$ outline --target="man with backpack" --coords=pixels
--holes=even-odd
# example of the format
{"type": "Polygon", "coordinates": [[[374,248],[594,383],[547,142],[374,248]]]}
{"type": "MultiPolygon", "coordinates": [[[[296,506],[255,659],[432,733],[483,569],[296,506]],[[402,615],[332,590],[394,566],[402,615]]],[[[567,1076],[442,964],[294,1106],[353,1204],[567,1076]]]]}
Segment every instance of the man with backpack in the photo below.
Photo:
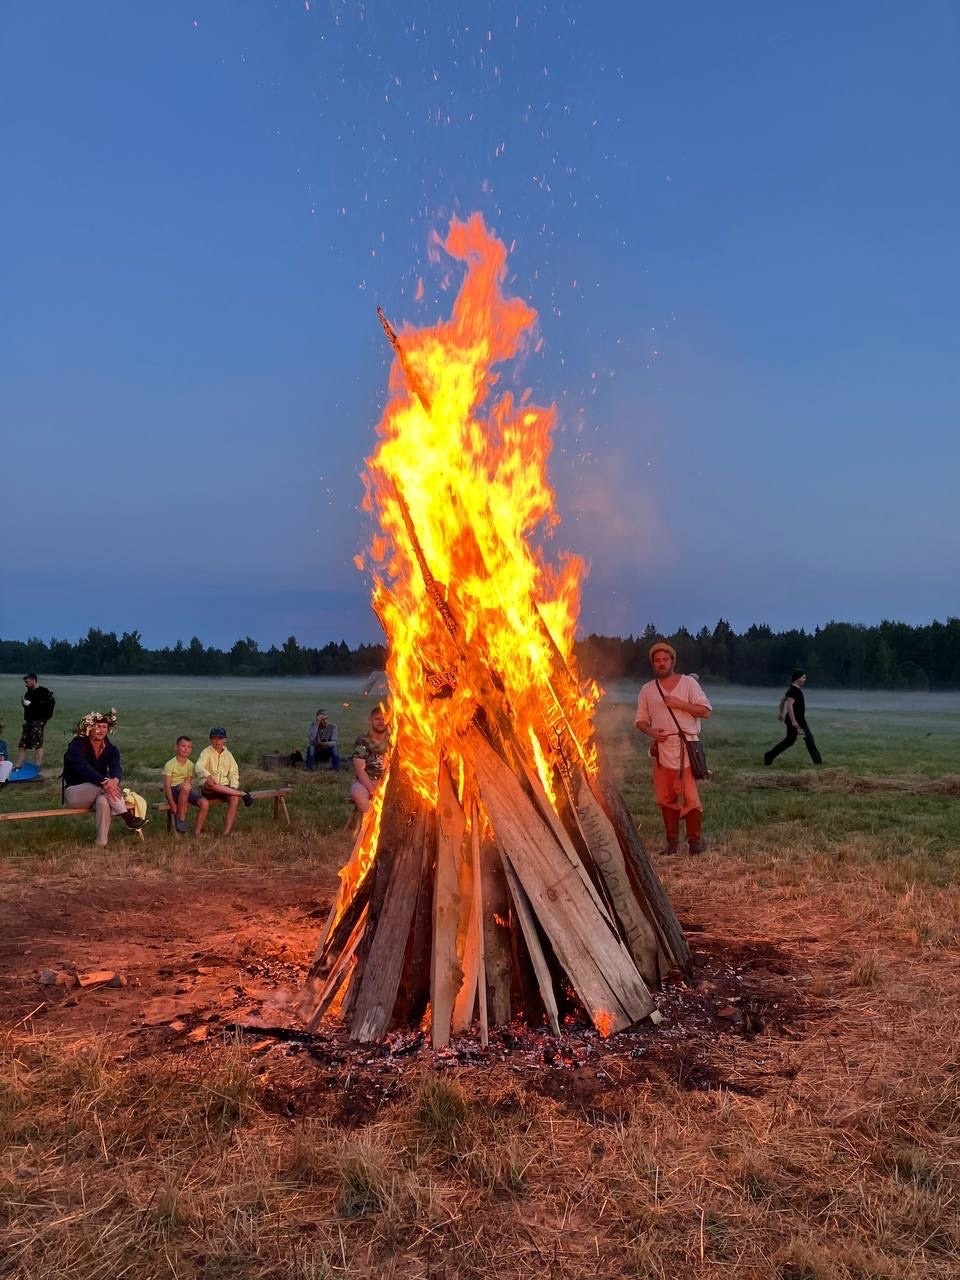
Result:
{"type": "Polygon", "coordinates": [[[42,768],[44,733],[45,725],[53,715],[56,703],[54,695],[45,687],[39,685],[36,673],[29,673],[23,677],[25,692],[21,700],[23,708],[23,723],[21,735],[18,745],[18,757],[15,766],[18,770],[23,763],[27,750],[34,750],[37,769],[42,768]]]}
{"type": "Polygon", "coordinates": [[[764,754],[763,761],[765,766],[771,765],[774,759],[794,745],[798,738],[803,740],[813,763],[818,765],[822,763],[821,756],[805,718],[805,701],[803,689],[807,679],[805,672],[800,669],[795,669],[791,677],[791,682],[781,700],[778,714],[785,726],[785,738],[764,754]]]}

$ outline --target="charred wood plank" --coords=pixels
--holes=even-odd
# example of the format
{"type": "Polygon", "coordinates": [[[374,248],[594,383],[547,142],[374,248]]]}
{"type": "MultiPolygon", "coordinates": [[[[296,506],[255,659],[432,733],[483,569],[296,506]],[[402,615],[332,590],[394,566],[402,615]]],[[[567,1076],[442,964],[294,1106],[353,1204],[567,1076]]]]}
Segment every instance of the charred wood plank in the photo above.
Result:
{"type": "Polygon", "coordinates": [[[487,1000],[493,1025],[506,1025],[511,1019],[511,990],[513,971],[513,956],[509,931],[510,896],[498,849],[494,840],[485,834],[480,848],[480,867],[484,907],[483,919],[487,1000]]]}
{"type": "Polygon", "coordinates": [[[375,875],[363,946],[348,996],[352,1013],[350,1035],[353,1040],[370,1041],[380,1038],[388,1028],[396,1000],[412,921],[420,888],[418,873],[422,862],[424,843],[428,837],[428,811],[426,803],[416,793],[400,767],[394,767],[390,772],[374,866],[375,875]]]}
{"type": "Polygon", "coordinates": [[[333,959],[324,978],[315,977],[308,989],[310,994],[310,1015],[305,1014],[306,1029],[311,1032],[315,1030],[346,980],[365,928],[365,917],[361,914],[351,934],[342,948],[333,959]]]}
{"type": "Polygon", "coordinates": [[[431,964],[433,945],[433,891],[435,870],[436,816],[434,811],[427,811],[425,837],[422,844],[419,870],[417,874],[418,893],[392,1021],[394,1025],[420,1025],[429,1001],[431,964]]]}
{"type": "MultiPolygon", "coordinates": [[[[520,924],[523,939],[533,968],[544,1009],[551,1029],[556,1036],[560,1034],[558,1007],[548,964],[539,937],[536,923],[528,898],[514,869],[501,850],[501,860],[507,885],[511,894],[517,918],[520,924]]],[[[528,1021],[532,1021],[529,1009],[526,1010],[528,1021]]]]}

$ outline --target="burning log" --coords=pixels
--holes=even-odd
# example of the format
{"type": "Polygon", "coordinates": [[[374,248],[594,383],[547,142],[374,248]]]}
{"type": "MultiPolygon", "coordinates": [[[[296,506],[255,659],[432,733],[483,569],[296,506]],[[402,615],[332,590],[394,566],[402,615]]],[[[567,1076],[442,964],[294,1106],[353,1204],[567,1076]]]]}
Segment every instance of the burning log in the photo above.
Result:
{"type": "Polygon", "coordinates": [[[401,341],[378,307],[380,320],[397,356],[379,450],[367,465],[368,502],[379,514],[384,536],[373,549],[379,563],[373,602],[390,642],[389,672],[395,699],[397,749],[341,877],[341,889],[308,975],[301,1008],[310,1027],[337,1005],[355,1040],[378,1040],[393,1026],[429,1023],[435,1048],[479,1019],[480,1035],[520,1014],[560,1030],[560,1011],[574,995],[602,1035],[613,1034],[652,1014],[663,973],[690,963],[683,934],[593,736],[593,709],[598,691],[575,676],[571,658],[580,567],[573,559],[557,575],[530,550],[525,533],[550,510],[545,468],[551,414],[503,395],[482,422],[476,412],[497,381],[489,366],[511,355],[536,316],[521,301],[502,298],[506,252],[476,218],[453,225],[444,248],[469,264],[451,322],[401,341]]]}

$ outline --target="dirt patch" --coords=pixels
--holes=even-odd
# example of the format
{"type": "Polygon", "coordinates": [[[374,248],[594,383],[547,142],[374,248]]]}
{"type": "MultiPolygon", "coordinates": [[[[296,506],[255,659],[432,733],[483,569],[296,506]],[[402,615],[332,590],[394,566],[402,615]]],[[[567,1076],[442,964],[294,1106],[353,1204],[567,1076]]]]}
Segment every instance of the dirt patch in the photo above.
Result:
{"type": "Polygon", "coordinates": [[[109,1031],[116,1039],[118,1057],[137,1058],[156,1053],[189,1055],[226,1038],[240,1038],[258,1065],[258,1100],[266,1111],[290,1117],[322,1116],[347,1129],[367,1124],[386,1103],[406,1095],[422,1070],[507,1069],[526,1093],[546,1097],[601,1124],[624,1115],[640,1087],[664,1079],[687,1091],[763,1092],[770,1080],[771,1043],[795,1041],[823,1005],[809,996],[807,971],[799,950],[762,938],[737,938],[722,919],[686,917],[695,965],[691,982],[674,975],[658,999],[663,1020],[604,1041],[577,1015],[567,1018],[561,1038],[519,1022],[493,1032],[486,1051],[475,1036],[461,1036],[451,1048],[434,1052],[421,1032],[398,1032],[376,1046],[356,1046],[335,1021],[313,1036],[301,1032],[294,1000],[330,903],[329,875],[312,883],[301,874],[239,870],[178,880],[28,888],[0,907],[0,1001],[5,1023],[74,1040],[109,1031]],[[114,981],[78,987],[76,978],[93,973],[116,976],[114,981]],[[64,974],[63,985],[49,985],[50,973],[64,974]],[[735,1040],[741,1047],[733,1057],[724,1046],[735,1040]]]}
{"type": "Polygon", "coordinates": [[[199,875],[187,881],[162,880],[29,888],[0,904],[0,1001],[4,1023],[72,1038],[107,1031],[143,1040],[142,1049],[151,1049],[169,1021],[184,1020],[191,1029],[201,1021],[214,1025],[238,1020],[274,1003],[290,1004],[330,903],[323,886],[310,884],[300,873],[235,871],[199,875]],[[49,986],[39,982],[44,971],[76,976],[94,971],[115,972],[122,986],[49,986]]]}

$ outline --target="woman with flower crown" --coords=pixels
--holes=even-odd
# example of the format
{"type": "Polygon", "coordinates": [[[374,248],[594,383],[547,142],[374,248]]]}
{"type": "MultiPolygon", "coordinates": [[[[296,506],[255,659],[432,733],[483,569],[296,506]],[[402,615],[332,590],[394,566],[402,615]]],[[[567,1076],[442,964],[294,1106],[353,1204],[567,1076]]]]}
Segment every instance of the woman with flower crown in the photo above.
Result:
{"type": "Polygon", "coordinates": [[[112,707],[109,713],[90,712],[79,721],[75,728],[75,735],[67,747],[63,766],[64,800],[70,807],[89,807],[96,814],[96,845],[106,847],[112,816],[120,817],[130,830],[139,830],[146,822],[129,812],[124,801],[120,783],[122,775],[120,754],[117,748],[109,739],[109,732],[117,723],[117,711],[112,707]]]}

